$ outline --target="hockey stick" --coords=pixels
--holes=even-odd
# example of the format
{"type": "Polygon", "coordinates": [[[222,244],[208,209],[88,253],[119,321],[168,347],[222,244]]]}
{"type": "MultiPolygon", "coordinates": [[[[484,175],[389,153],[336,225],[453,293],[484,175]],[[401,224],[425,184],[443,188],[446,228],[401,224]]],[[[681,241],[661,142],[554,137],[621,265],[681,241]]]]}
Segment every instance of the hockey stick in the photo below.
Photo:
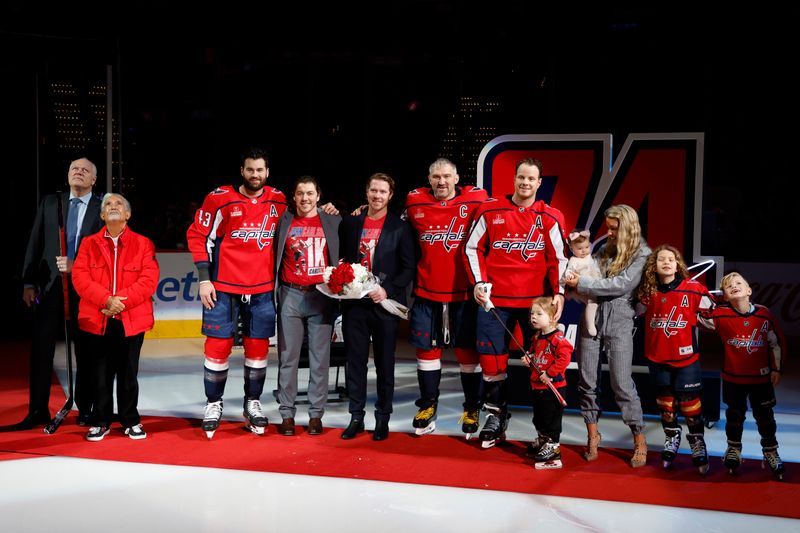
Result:
{"type": "MultiPolygon", "coordinates": [[[[68,276],[66,271],[61,273],[64,305],[65,335],[65,342],[68,377],[68,396],[66,402],[51,421],[45,426],[44,431],[47,435],[55,433],[71,409],[74,401],[73,394],[73,376],[72,353],[70,326],[70,314],[69,297],[68,276]]],[[[62,196],[60,192],[56,194],[57,198],[58,214],[60,255],[66,256],[67,252],[62,201],[62,196]]]]}
{"type": "MultiPolygon", "coordinates": [[[[484,305],[484,309],[492,313],[494,317],[503,327],[510,337],[518,347],[530,361],[530,365],[537,374],[538,375],[542,374],[542,370],[538,367],[528,351],[517,341],[513,333],[508,328],[504,322],[495,310],[494,305],[488,302],[488,305],[484,305]]],[[[567,403],[549,379],[546,384],[556,397],[562,406],[566,407],[567,403]]]]}

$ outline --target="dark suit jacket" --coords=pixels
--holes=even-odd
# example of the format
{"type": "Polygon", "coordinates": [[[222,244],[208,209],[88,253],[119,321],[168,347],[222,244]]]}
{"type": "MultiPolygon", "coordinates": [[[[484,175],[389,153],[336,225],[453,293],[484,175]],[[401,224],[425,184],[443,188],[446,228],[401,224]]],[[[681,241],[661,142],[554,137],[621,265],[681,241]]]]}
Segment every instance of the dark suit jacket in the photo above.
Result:
{"type": "MultiPolygon", "coordinates": [[[[64,225],[70,208],[69,192],[61,192],[44,196],[39,204],[27,248],[23,268],[22,279],[24,285],[35,285],[45,292],[49,291],[60,274],[56,266],[55,257],[61,255],[60,246],[57,194],[61,195],[64,225]]],[[[100,217],[101,197],[93,194],[89,201],[79,234],[79,247],[83,237],[99,232],[104,225],[100,217]]]]}
{"type": "MultiPolygon", "coordinates": [[[[319,214],[328,251],[328,264],[331,266],[337,266],[339,259],[339,249],[340,247],[338,229],[341,221],[341,217],[337,215],[329,215],[318,209],[319,214]]],[[[275,260],[275,298],[277,303],[279,293],[278,289],[280,285],[280,276],[288,231],[295,215],[287,209],[279,220],[278,231],[277,247],[274,252],[275,260]]]]}
{"type": "MultiPolygon", "coordinates": [[[[405,305],[406,297],[406,288],[414,278],[416,270],[414,244],[411,232],[410,226],[393,213],[388,213],[375,249],[372,272],[380,281],[389,298],[405,305]]],[[[351,263],[358,263],[358,254],[361,234],[366,216],[365,212],[358,216],[345,216],[339,228],[340,244],[340,255],[344,261],[351,263]]]]}

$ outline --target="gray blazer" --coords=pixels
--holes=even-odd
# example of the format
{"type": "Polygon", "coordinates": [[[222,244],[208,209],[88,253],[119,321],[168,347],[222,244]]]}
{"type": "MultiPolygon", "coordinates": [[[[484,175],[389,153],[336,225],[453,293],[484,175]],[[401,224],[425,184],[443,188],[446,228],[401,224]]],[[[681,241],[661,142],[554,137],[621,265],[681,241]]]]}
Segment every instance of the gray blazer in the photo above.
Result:
{"type": "MultiPolygon", "coordinates": [[[[328,215],[318,208],[318,211],[325,236],[328,253],[328,265],[335,266],[339,260],[339,241],[338,228],[341,221],[341,217],[337,215],[328,215]]],[[[279,221],[277,231],[278,238],[275,253],[275,289],[274,293],[277,304],[279,298],[280,276],[285,249],[287,235],[295,214],[286,209],[279,221]]]]}
{"type": "MultiPolygon", "coordinates": [[[[596,299],[599,305],[596,321],[598,331],[604,336],[610,336],[626,334],[630,333],[635,315],[634,302],[635,293],[639,286],[646,261],[651,252],[646,242],[642,240],[639,248],[628,266],[616,276],[593,279],[583,276],[579,280],[577,291],[581,294],[587,295],[596,299]]],[[[603,247],[596,254],[597,258],[602,257],[603,247]]],[[[601,264],[601,270],[605,271],[608,264],[601,264]]]]}

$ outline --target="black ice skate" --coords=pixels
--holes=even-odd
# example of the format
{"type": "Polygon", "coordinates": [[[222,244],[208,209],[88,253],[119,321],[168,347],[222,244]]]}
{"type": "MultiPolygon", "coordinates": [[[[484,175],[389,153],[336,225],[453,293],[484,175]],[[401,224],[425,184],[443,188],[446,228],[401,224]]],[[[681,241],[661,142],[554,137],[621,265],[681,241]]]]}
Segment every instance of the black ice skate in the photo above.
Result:
{"type": "Polygon", "coordinates": [[[479,436],[482,448],[487,449],[493,447],[499,442],[505,440],[505,434],[510,416],[507,412],[502,411],[498,409],[487,408],[488,414],[484,426],[480,432],[479,436]]]}
{"type": "Polygon", "coordinates": [[[785,466],[777,451],[778,445],[775,446],[762,448],[763,455],[762,468],[768,467],[778,480],[783,480],[783,475],[785,472],[785,466]]]}
{"type": "Polygon", "coordinates": [[[728,446],[725,452],[723,460],[724,465],[728,470],[729,474],[733,475],[741,465],[742,461],[742,442],[735,442],[728,440],[728,446]]]}
{"type": "Polygon", "coordinates": [[[700,474],[705,475],[709,468],[707,448],[702,434],[690,434],[687,435],[687,441],[689,442],[692,454],[692,462],[695,467],[697,467],[700,474]]]}
{"type": "Polygon", "coordinates": [[[538,436],[535,440],[529,443],[526,449],[525,453],[526,457],[535,458],[538,453],[547,440],[547,437],[542,436],[538,436]]]}
{"type": "Polygon", "coordinates": [[[680,427],[674,428],[664,428],[665,438],[664,448],[661,454],[663,469],[669,469],[677,456],[681,440],[681,433],[682,431],[680,427]]]}
{"type": "Polygon", "coordinates": [[[268,424],[268,420],[262,413],[260,401],[256,399],[245,399],[243,409],[243,415],[245,419],[247,429],[258,435],[263,435],[268,424]]]}
{"type": "Polygon", "coordinates": [[[427,407],[419,409],[412,422],[412,425],[415,429],[415,434],[419,436],[425,435],[433,432],[436,427],[436,421],[437,405],[433,404],[427,407]]]}
{"type": "Polygon", "coordinates": [[[204,418],[202,424],[202,428],[206,433],[208,439],[212,439],[216,430],[219,426],[223,408],[223,404],[222,400],[214,402],[208,402],[205,407],[204,418]]]}
{"type": "Polygon", "coordinates": [[[562,464],[559,443],[555,443],[549,437],[544,437],[544,442],[534,457],[536,469],[558,469],[562,468],[562,464]]]}
{"type": "Polygon", "coordinates": [[[474,439],[474,434],[478,432],[479,426],[479,408],[465,408],[465,409],[459,421],[462,423],[462,431],[465,435],[466,440],[474,439]]]}

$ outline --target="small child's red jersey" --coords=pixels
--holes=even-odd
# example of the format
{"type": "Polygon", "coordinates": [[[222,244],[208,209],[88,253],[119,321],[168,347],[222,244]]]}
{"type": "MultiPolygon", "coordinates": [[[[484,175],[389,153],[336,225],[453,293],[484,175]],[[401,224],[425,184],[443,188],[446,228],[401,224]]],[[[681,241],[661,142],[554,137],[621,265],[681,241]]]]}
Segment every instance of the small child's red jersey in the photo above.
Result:
{"type": "MultiPolygon", "coordinates": [[[[548,375],[554,387],[561,388],[567,385],[565,373],[570,362],[574,348],[566,338],[563,332],[559,330],[546,334],[541,334],[534,338],[530,351],[531,357],[538,367],[548,375]]],[[[548,389],[547,385],[541,382],[535,371],[531,367],[531,388],[539,390],[548,389]]]]}
{"type": "Polygon", "coordinates": [[[731,383],[750,384],[769,383],[771,379],[770,374],[773,370],[781,373],[786,355],[786,342],[779,324],[765,306],[751,304],[750,310],[746,313],[740,313],[726,302],[708,312],[701,313],[701,324],[716,330],[724,344],[724,358],[722,370],[722,379],[731,383]]]}
{"type": "Polygon", "coordinates": [[[437,200],[429,188],[419,188],[409,192],[406,203],[406,216],[418,239],[421,256],[418,262],[415,289],[415,295],[437,302],[452,302],[463,301],[473,298],[462,256],[463,244],[466,239],[476,210],[488,197],[486,191],[477,187],[465,186],[456,188],[456,196],[449,200],[437,200]]]}
{"type": "Polygon", "coordinates": [[[216,290],[236,294],[258,294],[272,291],[274,287],[274,240],[277,224],[287,205],[284,194],[276,189],[267,187],[259,197],[251,198],[242,194],[234,186],[222,186],[208,194],[187,232],[187,244],[198,270],[208,268],[211,280],[216,290]]]}
{"type": "Polygon", "coordinates": [[[697,315],[699,311],[712,309],[713,302],[707,288],[699,282],[688,279],[678,279],[667,285],[660,285],[657,291],[649,297],[644,321],[645,333],[645,355],[651,361],[676,367],[688,366],[698,360],[699,356],[697,337],[697,315]]]}

